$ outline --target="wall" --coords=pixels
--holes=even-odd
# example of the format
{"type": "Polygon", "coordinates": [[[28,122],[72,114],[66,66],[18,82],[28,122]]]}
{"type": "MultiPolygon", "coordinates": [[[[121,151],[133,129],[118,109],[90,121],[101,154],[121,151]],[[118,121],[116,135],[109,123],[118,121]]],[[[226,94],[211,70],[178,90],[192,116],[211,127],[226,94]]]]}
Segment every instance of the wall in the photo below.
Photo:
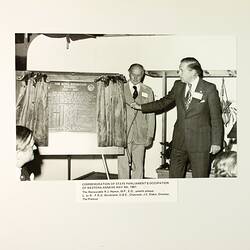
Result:
{"type": "MultiPolygon", "coordinates": [[[[217,70],[236,69],[236,38],[233,36],[178,36],[168,35],[164,36],[112,37],[106,37],[94,39],[88,39],[71,42],[66,50],[66,38],[51,38],[41,35],[33,40],[28,52],[28,61],[27,70],[83,72],[101,72],[120,73],[128,77],[127,69],[132,63],[137,62],[143,64],[146,70],[163,70],[178,69],[179,62],[183,57],[190,56],[196,57],[202,65],[203,69],[210,70],[217,70]]],[[[161,138],[161,115],[157,115],[157,127],[155,139],[153,147],[146,152],[145,171],[145,176],[156,178],[156,170],[161,164],[160,154],[161,148],[160,144],[161,138]]],[[[44,160],[42,175],[36,179],[42,180],[53,179],[63,179],[67,170],[63,161],[49,160],[44,160]]],[[[73,160],[72,164],[73,178],[85,174],[91,170],[96,171],[103,171],[101,162],[94,160],[73,160]]],[[[144,83],[150,86],[154,91],[156,100],[162,96],[162,80],[155,78],[145,77],[144,83]]],[[[176,118],[176,109],[168,112],[167,135],[167,140],[170,141],[172,136],[173,125],[176,118]]],[[[229,98],[236,102],[236,79],[226,79],[229,98]]],[[[117,163],[115,159],[108,159],[108,165],[111,173],[117,173],[117,163]]],[[[211,81],[217,84],[220,91],[221,79],[212,79],[211,81]]],[[[172,86],[174,79],[169,79],[167,89],[169,90],[172,86]]]]}

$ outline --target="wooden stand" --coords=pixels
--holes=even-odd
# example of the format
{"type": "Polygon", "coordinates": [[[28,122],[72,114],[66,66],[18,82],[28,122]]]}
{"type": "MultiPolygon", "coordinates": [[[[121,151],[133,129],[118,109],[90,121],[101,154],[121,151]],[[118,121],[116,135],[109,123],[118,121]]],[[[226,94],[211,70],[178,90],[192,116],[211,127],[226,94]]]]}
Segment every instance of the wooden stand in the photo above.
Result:
{"type": "MultiPolygon", "coordinates": [[[[96,159],[94,158],[92,158],[94,154],[96,156],[101,156],[104,172],[107,178],[107,180],[114,179],[114,174],[111,174],[111,179],[109,172],[108,167],[105,156],[110,155],[118,155],[123,154],[123,148],[114,148],[113,152],[109,151],[109,153],[107,150],[106,154],[100,153],[94,153],[86,155],[79,155],[81,154],[73,155],[64,155],[60,154],[56,155],[48,154],[44,155],[40,155],[41,157],[41,159],[63,159],[67,160],[67,180],[72,180],[71,171],[72,166],[71,161],[73,159],[83,159],[87,157],[92,157],[90,158],[92,159],[96,159]]],[[[78,179],[82,179],[80,176],[79,178],[75,178],[76,180],[78,179]]],[[[89,173],[92,174],[96,172],[94,172],[89,173]]],[[[87,177],[90,174],[86,174],[87,177]]],[[[99,159],[99,157],[96,158],[97,159],[99,159]]]]}

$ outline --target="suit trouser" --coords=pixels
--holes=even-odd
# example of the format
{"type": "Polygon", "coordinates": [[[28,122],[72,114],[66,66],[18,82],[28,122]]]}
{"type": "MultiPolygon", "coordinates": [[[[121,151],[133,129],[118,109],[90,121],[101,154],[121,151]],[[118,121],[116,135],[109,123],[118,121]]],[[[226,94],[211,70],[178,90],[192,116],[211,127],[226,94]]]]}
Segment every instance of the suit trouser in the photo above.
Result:
{"type": "Polygon", "coordinates": [[[132,163],[131,176],[132,179],[143,179],[144,165],[145,148],[144,144],[136,144],[132,143],[128,143],[127,149],[126,147],[125,150],[125,154],[121,156],[118,156],[118,178],[121,179],[130,179],[130,174],[129,161],[133,162],[132,163]]]}
{"type": "Polygon", "coordinates": [[[209,177],[210,171],[210,156],[209,152],[188,152],[187,150],[183,150],[175,149],[173,147],[170,157],[170,173],[169,171],[170,178],[184,178],[186,174],[188,160],[190,161],[192,172],[192,177],[196,178],[209,177]]]}

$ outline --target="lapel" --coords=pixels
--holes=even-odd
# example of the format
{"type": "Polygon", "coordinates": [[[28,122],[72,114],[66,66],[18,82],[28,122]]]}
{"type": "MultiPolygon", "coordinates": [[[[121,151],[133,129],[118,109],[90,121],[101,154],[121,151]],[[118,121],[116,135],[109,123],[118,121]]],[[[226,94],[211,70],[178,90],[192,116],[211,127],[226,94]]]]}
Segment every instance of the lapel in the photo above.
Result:
{"type": "Polygon", "coordinates": [[[201,93],[203,89],[203,83],[202,85],[203,80],[200,78],[195,90],[195,92],[201,93]]]}
{"type": "Polygon", "coordinates": [[[140,84],[140,90],[139,90],[137,99],[136,99],[138,103],[142,104],[142,94],[143,88],[143,84],[140,84]]]}
{"type": "Polygon", "coordinates": [[[185,92],[186,84],[182,82],[181,83],[180,91],[181,103],[184,110],[185,110],[185,92]]]}
{"type": "MultiPolygon", "coordinates": [[[[200,93],[202,94],[203,92],[203,80],[200,78],[195,90],[195,92],[200,93]]],[[[189,107],[187,111],[186,111],[187,113],[191,111],[190,110],[195,107],[195,103],[197,103],[197,99],[193,97],[189,107]]]]}
{"type": "Polygon", "coordinates": [[[124,87],[125,96],[126,98],[126,102],[131,103],[133,99],[132,96],[129,85],[129,83],[126,83],[124,87]]]}

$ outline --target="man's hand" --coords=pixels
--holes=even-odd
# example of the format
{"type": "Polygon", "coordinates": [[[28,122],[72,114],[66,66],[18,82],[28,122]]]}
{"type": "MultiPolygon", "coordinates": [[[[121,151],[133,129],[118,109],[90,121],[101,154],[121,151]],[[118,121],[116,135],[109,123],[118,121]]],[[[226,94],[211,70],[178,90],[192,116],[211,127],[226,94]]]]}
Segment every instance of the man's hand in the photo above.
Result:
{"type": "Polygon", "coordinates": [[[153,142],[153,138],[152,137],[148,137],[145,145],[146,148],[151,146],[153,142]]]}
{"type": "Polygon", "coordinates": [[[219,152],[221,149],[221,147],[217,145],[211,145],[210,152],[209,153],[215,154],[219,152]]]}
{"type": "Polygon", "coordinates": [[[141,105],[140,105],[135,102],[133,103],[132,104],[131,102],[130,107],[137,110],[141,110],[141,105]]]}

